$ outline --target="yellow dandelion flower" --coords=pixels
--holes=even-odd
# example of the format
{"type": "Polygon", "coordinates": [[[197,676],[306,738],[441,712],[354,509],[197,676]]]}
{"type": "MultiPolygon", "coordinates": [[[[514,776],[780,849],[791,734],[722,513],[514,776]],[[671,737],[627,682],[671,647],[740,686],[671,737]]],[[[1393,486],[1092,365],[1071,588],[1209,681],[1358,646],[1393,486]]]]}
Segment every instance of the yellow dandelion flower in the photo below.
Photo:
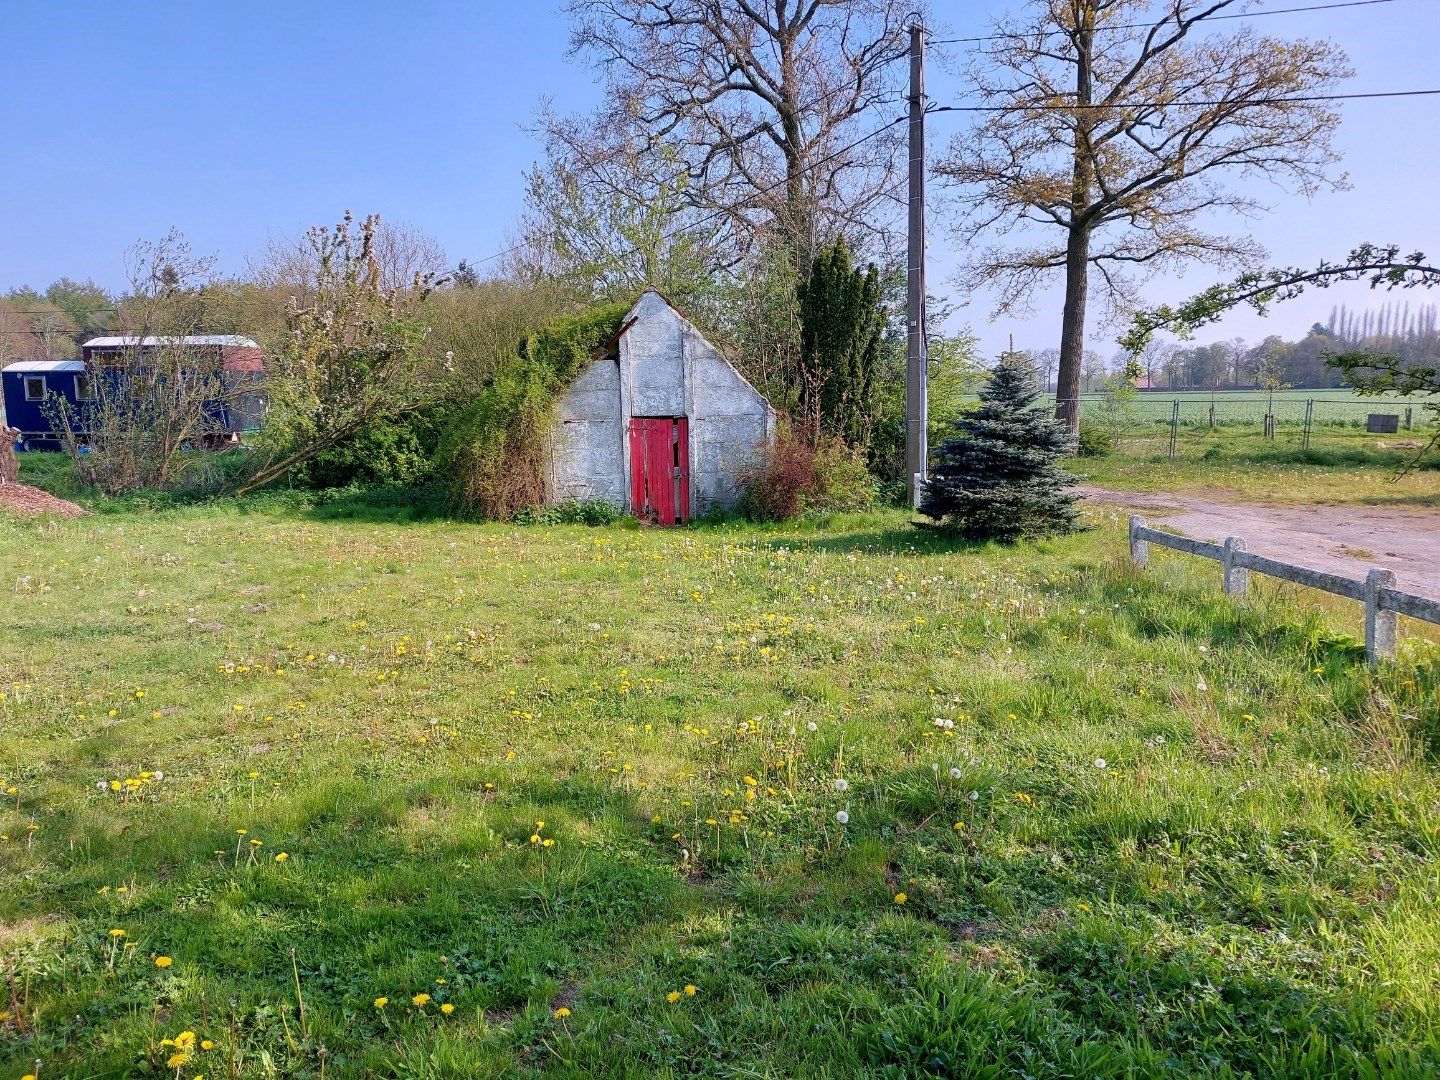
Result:
{"type": "Polygon", "coordinates": [[[163,969],[168,968],[174,963],[171,957],[162,955],[163,956],[157,956],[154,961],[156,967],[163,969]]]}
{"type": "Polygon", "coordinates": [[[412,996],[411,1000],[413,1005],[417,1007],[422,1008],[432,1000],[430,995],[422,992],[412,996]]]}
{"type": "Polygon", "coordinates": [[[897,892],[894,896],[894,904],[901,905],[905,904],[908,898],[906,893],[902,892],[897,892]]]}
{"type": "Polygon", "coordinates": [[[278,863],[282,863],[288,860],[289,856],[287,852],[281,852],[275,854],[274,861],[278,863]]]}
{"type": "Polygon", "coordinates": [[[188,1054],[181,1052],[177,1052],[170,1057],[167,1061],[167,1067],[173,1069],[180,1069],[188,1062],[189,1058],[188,1054]]]}
{"type": "Polygon", "coordinates": [[[693,984],[687,984],[683,989],[685,995],[692,997],[698,993],[698,988],[693,984]]]}
{"type": "Polygon", "coordinates": [[[562,1007],[554,1010],[553,1017],[561,1019],[566,1018],[571,1015],[570,1009],[566,1007],[562,1007]]]}
{"type": "Polygon", "coordinates": [[[389,1001],[388,997],[381,996],[376,998],[374,1001],[374,1007],[377,1009],[383,1009],[388,1005],[389,1001]]]}
{"type": "Polygon", "coordinates": [[[127,934],[125,930],[117,928],[109,930],[109,937],[116,939],[123,938],[127,934]]]}
{"type": "Polygon", "coordinates": [[[205,1051],[213,1050],[215,1043],[211,1040],[207,1039],[201,1041],[200,1048],[205,1051]]]}
{"type": "Polygon", "coordinates": [[[666,1001],[672,1004],[678,1002],[682,996],[680,991],[672,990],[666,996],[666,1001]]]}
{"type": "Polygon", "coordinates": [[[443,1014],[448,1016],[454,1012],[455,1006],[452,1004],[447,1002],[440,1006],[440,1010],[443,1014]]]}

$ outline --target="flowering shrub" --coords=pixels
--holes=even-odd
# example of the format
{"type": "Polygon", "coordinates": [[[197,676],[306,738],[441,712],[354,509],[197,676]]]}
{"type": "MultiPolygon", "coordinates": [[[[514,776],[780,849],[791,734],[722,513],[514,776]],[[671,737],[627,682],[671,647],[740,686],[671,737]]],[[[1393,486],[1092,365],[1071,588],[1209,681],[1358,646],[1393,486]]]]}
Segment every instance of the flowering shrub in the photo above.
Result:
{"type": "Polygon", "coordinates": [[[762,463],[747,477],[742,507],[748,517],[758,520],[785,521],[810,511],[827,512],[863,510],[873,505],[877,494],[875,480],[866,467],[862,455],[838,440],[824,440],[814,444],[788,430],[781,434],[762,463]]]}

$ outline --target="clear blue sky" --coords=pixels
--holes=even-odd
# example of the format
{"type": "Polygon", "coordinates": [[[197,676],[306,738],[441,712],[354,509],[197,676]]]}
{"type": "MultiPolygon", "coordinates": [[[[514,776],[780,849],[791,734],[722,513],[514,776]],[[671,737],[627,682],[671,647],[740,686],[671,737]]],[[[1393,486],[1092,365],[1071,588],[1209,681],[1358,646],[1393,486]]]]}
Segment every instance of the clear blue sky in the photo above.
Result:
{"type": "MultiPolygon", "coordinates": [[[[563,109],[584,108],[597,99],[590,73],[565,58],[566,28],[557,3],[427,2],[80,3],[12,0],[0,5],[0,84],[7,106],[0,188],[0,289],[27,283],[41,287],[60,274],[121,286],[121,253],[138,238],[155,238],[178,226],[198,251],[217,253],[221,269],[234,270],[270,236],[291,236],[351,209],[411,223],[438,238],[452,259],[478,260],[502,248],[521,202],[522,172],[536,158],[537,146],[524,129],[544,96],[563,109]]],[[[1304,264],[1340,255],[1359,240],[1394,241],[1440,255],[1436,176],[1440,169],[1440,98],[1347,103],[1340,141],[1354,190],[1306,202],[1282,191],[1260,189],[1275,213],[1246,228],[1268,246],[1277,262],[1304,264]]],[[[1385,90],[1440,86],[1434,55],[1440,36],[1440,0],[1400,0],[1372,7],[1254,20],[1271,33],[1333,37],[1349,50],[1357,74],[1349,90],[1385,90]]],[[[1013,332],[1017,347],[1051,347],[1058,332],[1058,296],[1041,296],[1033,318],[988,323],[984,296],[961,312],[993,354],[1013,332]]],[[[1369,291],[1336,289],[1282,308],[1267,322],[1240,313],[1206,336],[1294,334],[1342,300],[1365,304],[1369,291]]],[[[954,35],[980,34],[1006,4],[936,0],[936,10],[954,35]]],[[[1186,296],[1214,279],[1197,269],[1182,281],[1154,282],[1145,294],[1155,301],[1186,296]]],[[[946,236],[936,229],[931,246],[934,285],[945,288],[946,236]]],[[[963,95],[964,86],[938,72],[931,75],[931,95],[942,102],[963,95]]],[[[935,117],[931,142],[942,144],[954,119],[935,117]]],[[[1317,0],[1268,0],[1267,7],[1288,7],[1317,0]]],[[[1111,337],[1096,329],[1096,346],[1108,351],[1111,337]]]]}

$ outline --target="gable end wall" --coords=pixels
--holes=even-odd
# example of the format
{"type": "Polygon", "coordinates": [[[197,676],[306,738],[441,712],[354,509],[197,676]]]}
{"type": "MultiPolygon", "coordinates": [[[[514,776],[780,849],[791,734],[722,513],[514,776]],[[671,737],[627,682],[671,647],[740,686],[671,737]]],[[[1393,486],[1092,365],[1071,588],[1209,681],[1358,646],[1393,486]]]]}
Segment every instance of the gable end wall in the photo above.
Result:
{"type": "Polygon", "coordinates": [[[655,291],[648,291],[631,312],[634,323],[618,342],[618,356],[593,360],[561,399],[548,450],[547,498],[552,502],[599,498],[629,511],[629,420],[636,416],[684,416],[689,420],[691,513],[697,515],[714,508],[733,505],[741,493],[741,479],[774,436],[775,414],[766,401],[698,331],[655,291]]]}

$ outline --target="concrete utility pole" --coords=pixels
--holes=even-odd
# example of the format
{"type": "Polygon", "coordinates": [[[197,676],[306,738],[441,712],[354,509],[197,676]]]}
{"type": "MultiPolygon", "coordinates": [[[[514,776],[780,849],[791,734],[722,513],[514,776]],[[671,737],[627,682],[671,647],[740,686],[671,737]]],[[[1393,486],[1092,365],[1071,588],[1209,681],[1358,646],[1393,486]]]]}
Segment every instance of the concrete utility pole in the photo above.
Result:
{"type": "Polygon", "coordinates": [[[918,505],[928,470],[928,370],[925,335],[925,261],[925,155],[924,28],[918,21],[910,27],[911,41],[910,45],[908,251],[906,407],[906,453],[907,493],[912,508],[918,505]]]}

